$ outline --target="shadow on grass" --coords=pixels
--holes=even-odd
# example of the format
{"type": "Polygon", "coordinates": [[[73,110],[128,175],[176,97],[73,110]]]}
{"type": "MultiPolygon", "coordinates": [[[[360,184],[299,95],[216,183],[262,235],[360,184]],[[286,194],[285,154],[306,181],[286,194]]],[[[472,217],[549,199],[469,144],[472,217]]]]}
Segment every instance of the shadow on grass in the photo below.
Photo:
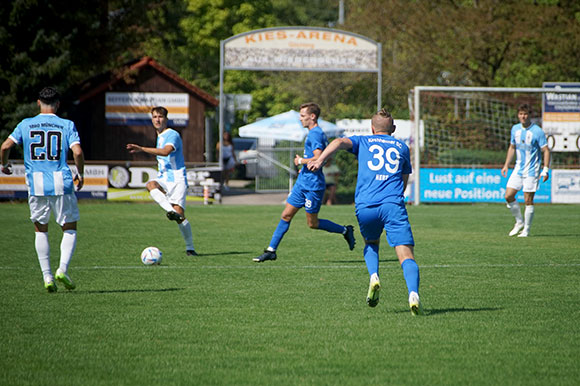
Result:
{"type": "Polygon", "coordinates": [[[217,256],[235,255],[246,254],[244,255],[250,254],[253,252],[243,251],[233,251],[231,252],[209,253],[198,253],[198,256],[202,257],[217,256]]]}
{"type": "MultiPolygon", "coordinates": [[[[500,311],[504,308],[493,307],[471,308],[467,308],[463,307],[461,308],[457,308],[435,309],[424,309],[424,316],[430,316],[434,315],[451,313],[470,312],[479,312],[500,311]]],[[[408,310],[403,312],[409,312],[408,310]]]]}
{"type": "Polygon", "coordinates": [[[86,294],[96,294],[119,293],[139,293],[162,292],[166,292],[181,291],[186,288],[164,288],[162,289],[129,289],[121,290],[123,289],[115,290],[98,290],[80,291],[76,291],[73,293],[81,294],[85,293],[86,294]]]}
{"type": "MultiPolygon", "coordinates": [[[[343,263],[354,263],[358,264],[362,262],[363,263],[365,262],[364,258],[359,258],[361,259],[353,260],[342,260],[334,261],[332,262],[343,263]]],[[[381,259],[380,258],[379,263],[394,262],[398,262],[398,259],[381,259]]]]}

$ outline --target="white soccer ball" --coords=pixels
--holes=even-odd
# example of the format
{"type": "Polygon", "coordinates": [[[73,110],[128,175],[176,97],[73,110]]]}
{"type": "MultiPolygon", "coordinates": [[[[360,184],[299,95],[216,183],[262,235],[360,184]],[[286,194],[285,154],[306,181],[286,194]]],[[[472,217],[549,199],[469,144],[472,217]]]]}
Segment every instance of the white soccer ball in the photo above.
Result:
{"type": "Polygon", "coordinates": [[[162,252],[156,247],[151,246],[144,249],[141,254],[141,260],[143,264],[148,265],[158,265],[161,263],[162,259],[162,252]]]}

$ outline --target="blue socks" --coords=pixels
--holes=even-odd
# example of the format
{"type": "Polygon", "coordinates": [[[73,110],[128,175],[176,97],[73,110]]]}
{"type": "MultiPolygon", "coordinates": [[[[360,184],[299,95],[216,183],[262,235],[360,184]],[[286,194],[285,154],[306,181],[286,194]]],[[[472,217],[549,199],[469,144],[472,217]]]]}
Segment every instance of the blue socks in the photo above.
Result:
{"type": "MultiPolygon", "coordinates": [[[[276,250],[286,232],[288,231],[291,222],[287,222],[282,219],[280,219],[279,223],[274,232],[271,240],[269,246],[270,249],[276,250]]],[[[341,234],[345,231],[345,227],[332,222],[328,220],[320,219],[318,229],[324,230],[328,232],[341,234]]]]}
{"type": "Polygon", "coordinates": [[[324,230],[328,232],[334,233],[338,233],[342,234],[345,230],[345,226],[339,225],[331,221],[323,219],[319,219],[319,222],[318,229],[324,230]]]}
{"type": "Polygon", "coordinates": [[[414,292],[419,293],[419,283],[420,281],[419,268],[415,260],[411,259],[405,259],[401,265],[403,272],[404,277],[407,284],[408,289],[409,293],[414,292]]]}
{"type": "Polygon", "coordinates": [[[277,249],[283,237],[288,230],[291,222],[287,222],[282,219],[281,219],[276,229],[273,234],[272,238],[270,242],[269,247],[275,250],[277,249]]]}
{"type": "Polygon", "coordinates": [[[378,274],[379,262],[379,253],[378,255],[379,248],[379,244],[365,244],[364,251],[364,257],[370,277],[374,273],[378,274]]]}

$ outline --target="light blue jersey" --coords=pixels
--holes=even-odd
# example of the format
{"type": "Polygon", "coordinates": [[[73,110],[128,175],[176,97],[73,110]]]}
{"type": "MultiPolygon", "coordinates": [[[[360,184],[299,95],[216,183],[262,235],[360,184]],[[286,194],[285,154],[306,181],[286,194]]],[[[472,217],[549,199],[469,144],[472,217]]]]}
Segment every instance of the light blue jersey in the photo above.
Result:
{"type": "MultiPolygon", "coordinates": [[[[301,189],[308,190],[323,190],[326,188],[324,175],[322,169],[322,168],[315,172],[308,170],[307,165],[303,165],[298,177],[296,183],[301,189]]],[[[319,125],[310,130],[306,138],[304,150],[302,158],[308,159],[314,157],[314,150],[319,149],[320,151],[324,151],[328,144],[327,137],[319,125]]]]}
{"type": "Polygon", "coordinates": [[[358,157],[358,173],[355,197],[355,204],[357,209],[386,203],[404,203],[404,187],[403,174],[411,174],[412,170],[410,159],[409,147],[401,141],[389,135],[373,135],[371,136],[356,136],[348,137],[354,146],[349,150],[358,157]]]}
{"type": "Polygon", "coordinates": [[[59,117],[54,114],[40,114],[34,117],[25,119],[20,122],[9,137],[13,141],[23,147],[26,179],[30,196],[56,196],[74,193],[74,188],[72,172],[67,164],[67,153],[72,146],[81,143],[74,122],[59,117]]]}
{"type": "Polygon", "coordinates": [[[513,171],[522,177],[536,177],[540,174],[541,152],[541,148],[548,145],[545,134],[541,128],[537,125],[533,124],[527,128],[523,128],[520,122],[512,127],[510,143],[516,147],[516,163],[513,171]]]}
{"type": "Polygon", "coordinates": [[[157,156],[158,166],[158,178],[170,182],[179,183],[183,183],[187,186],[186,170],[183,153],[182,139],[177,131],[168,128],[158,135],[156,148],[164,148],[167,144],[171,145],[174,149],[168,156],[157,156]]]}

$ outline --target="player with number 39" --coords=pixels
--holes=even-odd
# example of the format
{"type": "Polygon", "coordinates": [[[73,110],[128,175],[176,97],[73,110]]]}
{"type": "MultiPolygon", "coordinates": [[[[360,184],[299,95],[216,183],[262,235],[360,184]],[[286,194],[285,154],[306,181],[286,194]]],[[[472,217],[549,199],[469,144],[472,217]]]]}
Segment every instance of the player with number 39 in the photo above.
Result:
{"type": "Polygon", "coordinates": [[[380,237],[384,228],[389,245],[394,248],[402,268],[408,289],[410,310],[413,315],[421,314],[422,310],[419,298],[419,268],[414,258],[414,240],[404,201],[404,193],[411,170],[409,146],[391,136],[396,128],[394,120],[388,111],[382,109],[371,118],[372,136],[354,136],[335,139],[322,153],[319,158],[308,163],[308,169],[314,171],[320,169],[326,160],[339,149],[347,149],[358,157],[358,173],[355,197],[356,214],[362,235],[365,241],[364,256],[370,277],[370,283],[366,301],[369,306],[375,307],[379,301],[380,280],[378,275],[379,267],[379,247],[380,237]]]}

